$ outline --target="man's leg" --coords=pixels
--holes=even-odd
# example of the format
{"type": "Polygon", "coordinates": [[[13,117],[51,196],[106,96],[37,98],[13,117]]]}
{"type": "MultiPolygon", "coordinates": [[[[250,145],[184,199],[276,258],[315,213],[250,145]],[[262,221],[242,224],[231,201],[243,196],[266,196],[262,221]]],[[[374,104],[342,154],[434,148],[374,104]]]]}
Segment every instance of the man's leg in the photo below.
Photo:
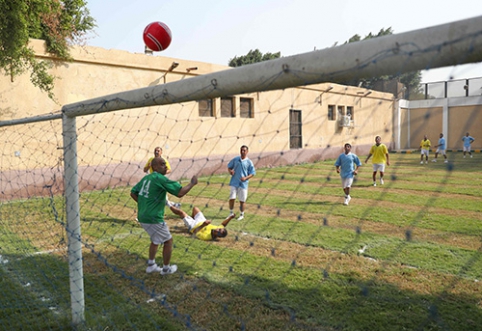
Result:
{"type": "Polygon", "coordinates": [[[170,239],[164,243],[163,248],[163,262],[164,266],[168,266],[170,263],[171,256],[172,254],[173,238],[170,239]]]}
{"type": "Polygon", "coordinates": [[[186,213],[182,210],[174,206],[174,204],[170,206],[170,210],[175,214],[179,216],[180,216],[181,219],[185,218],[187,215],[187,213],[186,213]]]}
{"type": "Polygon", "coordinates": [[[158,249],[158,245],[155,244],[151,242],[149,249],[149,260],[155,260],[155,257],[158,249]]]}

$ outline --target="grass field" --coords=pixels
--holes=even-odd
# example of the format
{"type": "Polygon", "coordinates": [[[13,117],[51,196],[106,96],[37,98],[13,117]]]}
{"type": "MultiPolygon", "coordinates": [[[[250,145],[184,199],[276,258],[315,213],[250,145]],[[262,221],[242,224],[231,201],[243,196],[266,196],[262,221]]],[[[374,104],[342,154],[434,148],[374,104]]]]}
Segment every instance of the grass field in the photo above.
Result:
{"type": "MultiPolygon", "coordinates": [[[[352,190],[350,206],[344,206],[339,177],[331,161],[257,170],[257,175],[251,181],[245,221],[234,220],[228,225],[229,236],[217,242],[202,242],[188,236],[181,220],[168,211],[165,216],[176,243],[171,262],[178,265],[179,273],[167,276],[145,274],[149,238],[135,221],[135,202],[129,198],[130,187],[82,193],[81,204],[86,320],[78,329],[93,330],[461,330],[481,330],[482,321],[482,158],[479,153],[472,159],[463,159],[460,153],[449,154],[450,163],[432,163],[419,165],[419,155],[391,154],[392,164],[386,170],[385,185],[372,187],[371,164],[363,165],[352,190]]],[[[63,229],[64,209],[62,196],[14,201],[0,205],[0,330],[71,330],[71,320],[66,237],[63,229]]],[[[217,225],[228,215],[227,202],[229,176],[202,177],[199,184],[182,201],[185,210],[198,206],[217,225]]]]}

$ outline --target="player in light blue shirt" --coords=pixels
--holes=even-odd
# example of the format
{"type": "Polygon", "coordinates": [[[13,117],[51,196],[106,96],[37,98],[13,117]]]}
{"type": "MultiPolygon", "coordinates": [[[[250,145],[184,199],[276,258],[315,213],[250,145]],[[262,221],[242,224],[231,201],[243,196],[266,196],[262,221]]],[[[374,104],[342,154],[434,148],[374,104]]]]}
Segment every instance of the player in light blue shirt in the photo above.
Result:
{"type": "Polygon", "coordinates": [[[335,163],[336,171],[340,174],[342,185],[345,195],[344,205],[348,205],[351,199],[350,193],[350,189],[354,179],[354,176],[357,175],[358,168],[362,165],[357,155],[351,153],[351,144],[347,143],[344,146],[344,153],[340,154],[335,163]]]}
{"type": "Polygon", "coordinates": [[[462,138],[463,144],[463,151],[464,159],[466,156],[467,151],[472,159],[472,156],[473,158],[471,151],[471,144],[476,140],[468,134],[470,133],[468,131],[465,136],[462,138]]]}
{"type": "Polygon", "coordinates": [[[445,160],[444,159],[444,163],[448,163],[447,157],[446,154],[446,141],[443,135],[443,133],[440,133],[440,137],[438,143],[435,147],[437,147],[437,149],[435,153],[435,158],[431,161],[433,162],[437,162],[437,157],[439,153],[443,155],[445,160]]]}
{"type": "Polygon", "coordinates": [[[256,174],[253,162],[247,157],[248,151],[248,147],[244,144],[240,149],[240,155],[232,159],[228,164],[228,170],[231,176],[230,184],[230,193],[229,200],[230,216],[234,214],[234,204],[237,197],[240,204],[240,211],[241,213],[237,220],[242,220],[244,217],[245,203],[247,199],[249,179],[253,177],[256,174]]]}

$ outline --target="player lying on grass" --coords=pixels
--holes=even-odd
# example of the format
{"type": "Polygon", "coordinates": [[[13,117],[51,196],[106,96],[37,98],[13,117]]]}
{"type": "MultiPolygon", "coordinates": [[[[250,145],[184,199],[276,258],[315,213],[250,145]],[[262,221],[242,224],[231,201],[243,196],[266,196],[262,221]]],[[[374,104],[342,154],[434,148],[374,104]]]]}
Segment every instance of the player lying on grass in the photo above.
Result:
{"type": "Polygon", "coordinates": [[[192,217],[182,210],[173,206],[169,207],[173,213],[181,217],[188,229],[191,234],[195,234],[197,238],[206,241],[215,240],[218,238],[222,238],[227,236],[227,232],[226,227],[228,224],[235,216],[234,214],[230,215],[223,221],[221,225],[216,226],[211,224],[211,220],[207,220],[203,214],[198,207],[194,207],[192,213],[192,217]]]}

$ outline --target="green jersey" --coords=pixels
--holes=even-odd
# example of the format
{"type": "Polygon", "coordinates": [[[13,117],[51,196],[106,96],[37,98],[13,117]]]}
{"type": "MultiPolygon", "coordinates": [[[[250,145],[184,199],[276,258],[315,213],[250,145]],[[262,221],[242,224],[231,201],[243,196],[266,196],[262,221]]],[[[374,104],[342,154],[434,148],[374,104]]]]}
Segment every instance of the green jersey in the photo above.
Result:
{"type": "Polygon", "coordinates": [[[173,195],[177,196],[182,187],[178,182],[171,180],[159,173],[155,172],[147,175],[138,183],[130,191],[138,196],[138,221],[142,223],[156,224],[164,222],[164,218],[166,198],[166,191],[173,195]]]}

